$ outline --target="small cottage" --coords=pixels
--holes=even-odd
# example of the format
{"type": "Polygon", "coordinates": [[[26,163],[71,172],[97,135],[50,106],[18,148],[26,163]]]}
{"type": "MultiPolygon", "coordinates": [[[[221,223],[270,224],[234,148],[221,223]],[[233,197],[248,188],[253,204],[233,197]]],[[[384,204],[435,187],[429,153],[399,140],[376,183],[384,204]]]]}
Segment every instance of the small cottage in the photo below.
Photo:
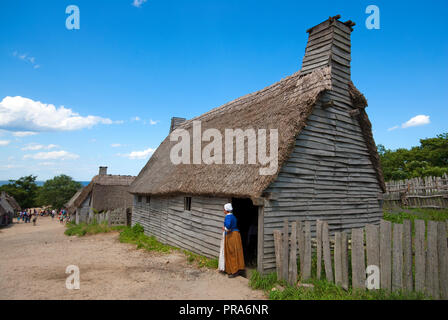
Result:
{"type": "MultiPolygon", "coordinates": [[[[382,215],[382,196],[385,186],[370,122],[366,113],[367,101],[351,81],[351,45],[350,36],[354,25],[352,21],[341,22],[336,15],[307,30],[309,36],[301,70],[262,90],[242,97],[188,121],[173,121],[171,129],[176,129],[160,145],[129,188],[134,197],[133,224],[140,223],[147,234],[156,236],[158,240],[209,257],[218,257],[223,221],[223,204],[232,202],[242,238],[246,264],[256,266],[261,273],[275,269],[273,230],[281,228],[284,220],[327,220],[332,232],[363,226],[369,223],[378,223],[382,215]],[[201,153],[186,156],[187,163],[172,163],[172,152],[179,142],[170,136],[177,132],[187,133],[191,136],[198,135],[197,127],[200,122],[200,134],[211,128],[223,134],[228,129],[240,129],[248,133],[244,140],[214,151],[214,155],[229,154],[232,161],[237,152],[243,150],[242,158],[229,163],[217,160],[206,163],[195,161],[195,156],[200,159],[201,153]],[[271,155],[278,151],[278,165],[272,174],[261,174],[259,170],[267,167],[262,162],[250,163],[250,150],[245,150],[253,138],[247,129],[278,131],[278,146],[271,155]]],[[[196,150],[194,136],[188,149],[196,150]]],[[[202,151],[210,139],[202,139],[202,151]]],[[[264,151],[270,150],[271,140],[267,141],[264,151]]]]}
{"type": "Polygon", "coordinates": [[[107,167],[99,167],[99,174],[94,177],[88,185],[76,193],[67,204],[67,209],[70,214],[75,216],[75,223],[85,222],[89,223],[95,219],[99,222],[106,220],[113,225],[130,225],[133,201],[133,197],[129,192],[129,187],[135,178],[134,176],[118,175],[113,175],[107,174],[107,167]]]}
{"type": "Polygon", "coordinates": [[[5,226],[13,222],[13,218],[18,211],[22,210],[20,206],[14,198],[5,192],[2,191],[0,194],[0,226],[5,226]]]}

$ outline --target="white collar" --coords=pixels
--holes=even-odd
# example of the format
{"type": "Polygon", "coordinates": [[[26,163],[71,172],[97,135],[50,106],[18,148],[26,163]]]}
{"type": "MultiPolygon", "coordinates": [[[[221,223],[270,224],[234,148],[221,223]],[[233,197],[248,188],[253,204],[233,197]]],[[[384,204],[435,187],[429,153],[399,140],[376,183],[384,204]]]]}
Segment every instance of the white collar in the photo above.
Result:
{"type": "Polygon", "coordinates": [[[227,213],[226,216],[228,215],[232,215],[234,213],[231,212],[229,213],[227,213]]]}

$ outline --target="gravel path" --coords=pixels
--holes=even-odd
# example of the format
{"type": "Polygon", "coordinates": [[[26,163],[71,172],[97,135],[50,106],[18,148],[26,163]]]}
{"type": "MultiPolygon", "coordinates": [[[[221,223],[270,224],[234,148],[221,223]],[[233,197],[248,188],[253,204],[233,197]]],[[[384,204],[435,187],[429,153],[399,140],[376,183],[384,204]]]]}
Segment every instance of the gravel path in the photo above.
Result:
{"type": "Polygon", "coordinates": [[[184,300],[207,299],[264,299],[262,292],[251,290],[248,286],[248,280],[241,277],[230,279],[214,270],[200,269],[188,263],[185,256],[180,253],[161,254],[135,249],[134,245],[119,243],[117,232],[83,237],[68,237],[63,234],[65,227],[47,217],[38,219],[36,227],[31,224],[15,223],[7,228],[0,229],[0,299],[177,299],[184,300]],[[80,270],[80,290],[68,290],[64,284],[68,275],[65,272],[67,265],[77,265],[80,270]]]}

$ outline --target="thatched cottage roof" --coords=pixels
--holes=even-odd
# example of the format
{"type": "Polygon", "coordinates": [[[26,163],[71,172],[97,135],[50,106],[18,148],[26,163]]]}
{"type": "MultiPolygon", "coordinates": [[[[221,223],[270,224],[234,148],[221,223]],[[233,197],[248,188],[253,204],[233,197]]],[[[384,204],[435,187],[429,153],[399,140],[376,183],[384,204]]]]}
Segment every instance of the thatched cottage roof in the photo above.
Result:
{"type": "Polygon", "coordinates": [[[14,209],[7,200],[7,199],[3,197],[1,198],[0,199],[0,207],[2,208],[3,212],[2,214],[9,213],[13,213],[14,211],[14,209]]]}
{"type": "Polygon", "coordinates": [[[133,202],[133,198],[129,191],[129,186],[134,180],[136,176],[99,174],[94,177],[89,184],[80,191],[78,195],[76,195],[72,198],[74,207],[80,207],[89,195],[91,195],[91,207],[99,211],[111,210],[118,208],[127,208],[132,207],[133,202]]]}
{"type": "MultiPolygon", "coordinates": [[[[258,198],[277,177],[279,172],[293,150],[296,139],[306,125],[308,118],[312,113],[315,106],[325,92],[349,94],[354,111],[351,116],[356,117],[365,140],[372,164],[375,169],[379,186],[385,190],[384,181],[374,140],[372,135],[370,122],[364,109],[367,105],[366,99],[350,81],[350,33],[354,24],[350,20],[344,23],[339,21],[340,16],[336,15],[308,30],[309,38],[302,66],[302,70],[262,90],[242,97],[188,121],[177,123],[177,129],[185,129],[192,137],[194,121],[201,121],[201,133],[208,129],[216,129],[224,136],[225,129],[253,129],[278,130],[278,162],[277,171],[272,175],[260,175],[259,169],[265,167],[257,161],[257,164],[248,164],[246,151],[244,164],[173,164],[170,158],[171,150],[179,141],[170,142],[170,135],[159,146],[130,187],[130,192],[136,194],[161,195],[172,195],[176,194],[258,198]]],[[[190,153],[193,153],[193,144],[190,138],[190,153]]],[[[202,141],[202,148],[209,143],[202,141]]],[[[266,148],[270,149],[268,138],[266,148]]],[[[236,146],[234,143],[234,156],[236,146]]]]}
{"type": "MultiPolygon", "coordinates": [[[[168,136],[161,144],[141,171],[131,186],[130,192],[137,194],[168,195],[181,194],[238,197],[259,197],[266,188],[275,180],[282,165],[291,152],[297,136],[306,124],[306,120],[313,110],[314,106],[324,91],[332,89],[331,74],[331,67],[327,66],[302,76],[300,71],[260,91],[242,97],[179,125],[178,128],[186,129],[192,137],[192,125],[194,120],[200,120],[203,131],[209,128],[215,128],[222,132],[227,128],[234,129],[279,129],[278,169],[276,174],[262,177],[259,173],[260,164],[184,164],[174,165],[170,160],[170,150],[177,142],[171,142],[168,136]]],[[[357,116],[361,119],[360,124],[365,127],[363,133],[371,154],[371,158],[375,160],[378,156],[367,116],[357,116]]],[[[354,105],[362,110],[367,104],[366,100],[355,87],[351,84],[350,91],[354,105]]],[[[380,167],[378,161],[372,161],[377,171],[377,176],[380,184],[384,184],[380,167]]]]}
{"type": "Polygon", "coordinates": [[[20,211],[21,209],[20,205],[18,203],[13,196],[12,196],[5,192],[2,192],[0,196],[6,200],[11,208],[15,211],[20,211]]]}
{"type": "Polygon", "coordinates": [[[81,189],[76,192],[69,201],[65,204],[65,209],[66,207],[69,213],[73,213],[74,212],[76,208],[75,205],[74,206],[76,200],[80,195],[83,189],[82,187],[81,189]]]}

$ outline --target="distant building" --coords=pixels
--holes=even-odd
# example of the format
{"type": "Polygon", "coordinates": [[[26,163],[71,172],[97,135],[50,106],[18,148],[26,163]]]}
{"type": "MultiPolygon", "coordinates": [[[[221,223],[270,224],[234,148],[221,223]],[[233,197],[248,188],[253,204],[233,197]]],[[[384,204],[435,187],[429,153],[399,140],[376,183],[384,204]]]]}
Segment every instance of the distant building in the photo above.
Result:
{"type": "Polygon", "coordinates": [[[108,220],[110,224],[117,225],[125,225],[130,223],[133,201],[133,197],[129,192],[129,187],[135,178],[134,176],[118,175],[113,175],[107,174],[107,167],[99,167],[99,174],[95,176],[87,186],[77,192],[69,201],[66,205],[68,213],[75,218],[76,223],[93,221],[94,218],[99,222],[104,220],[108,220]]]}
{"type": "Polygon", "coordinates": [[[21,210],[20,206],[14,198],[5,192],[3,190],[0,194],[0,226],[4,226],[8,225],[13,222],[13,218],[17,212],[21,210]]]}

